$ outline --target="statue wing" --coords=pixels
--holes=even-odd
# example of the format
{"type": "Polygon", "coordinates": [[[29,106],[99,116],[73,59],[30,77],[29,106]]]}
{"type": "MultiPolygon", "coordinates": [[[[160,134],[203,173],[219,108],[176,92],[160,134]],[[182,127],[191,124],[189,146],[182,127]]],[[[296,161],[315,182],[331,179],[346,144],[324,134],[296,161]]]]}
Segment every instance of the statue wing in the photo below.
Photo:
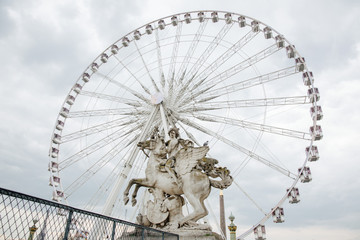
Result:
{"type": "Polygon", "coordinates": [[[175,156],[176,160],[175,166],[175,170],[179,176],[191,172],[192,169],[196,166],[199,159],[201,159],[206,156],[207,152],[209,151],[209,147],[208,146],[205,146],[201,147],[191,147],[186,149],[184,148],[179,151],[175,156]]]}

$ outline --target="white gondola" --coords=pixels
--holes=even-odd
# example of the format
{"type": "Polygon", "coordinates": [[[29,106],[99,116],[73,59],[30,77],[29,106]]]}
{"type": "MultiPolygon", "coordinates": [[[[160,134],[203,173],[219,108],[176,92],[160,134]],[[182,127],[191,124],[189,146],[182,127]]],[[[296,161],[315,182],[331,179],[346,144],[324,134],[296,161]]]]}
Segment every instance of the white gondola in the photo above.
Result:
{"type": "Polygon", "coordinates": [[[63,130],[64,126],[64,122],[63,122],[59,120],[57,122],[56,129],[59,130],[63,130]]]}
{"type": "Polygon", "coordinates": [[[290,45],[286,47],[287,57],[290,58],[294,58],[295,54],[295,50],[294,52],[295,47],[294,45],[290,45]]]}
{"type": "Polygon", "coordinates": [[[124,37],[122,40],[122,45],[125,47],[129,46],[130,41],[129,40],[127,37],[124,37]]]}
{"type": "Polygon", "coordinates": [[[225,15],[225,19],[227,24],[231,24],[232,22],[232,17],[231,13],[226,13],[225,15]]]}
{"type": "Polygon", "coordinates": [[[272,29],[270,27],[266,27],[262,30],[264,31],[264,35],[265,39],[269,39],[272,38],[272,29]]]}
{"type": "Polygon", "coordinates": [[[205,20],[205,16],[204,12],[200,12],[198,13],[199,21],[202,22],[205,20]]]}
{"type": "Polygon", "coordinates": [[[59,202],[61,198],[62,198],[64,197],[64,193],[63,192],[58,190],[54,190],[53,193],[52,201],[53,200],[59,202]]]}
{"type": "Polygon", "coordinates": [[[302,183],[306,183],[311,181],[312,179],[312,177],[311,172],[309,167],[304,167],[303,171],[300,171],[303,169],[299,168],[298,171],[300,175],[300,180],[302,183]]]}
{"type": "MultiPolygon", "coordinates": [[[[299,189],[297,188],[292,188],[290,192],[288,194],[289,203],[293,204],[296,203],[300,202],[300,198],[299,189]]],[[[289,191],[289,189],[286,190],[289,191]]]]}
{"type": "Polygon", "coordinates": [[[60,135],[55,133],[53,136],[52,141],[52,142],[56,144],[60,144],[61,142],[61,136],[60,135]]]}
{"type": "Polygon", "coordinates": [[[323,135],[322,130],[320,125],[316,125],[315,128],[312,126],[310,128],[310,132],[311,136],[315,137],[314,138],[314,140],[318,140],[322,139],[323,135]]]}
{"type": "Polygon", "coordinates": [[[119,50],[119,47],[118,46],[114,44],[113,46],[112,44],[111,51],[113,54],[117,54],[119,50]]]}
{"type": "Polygon", "coordinates": [[[60,115],[64,117],[65,118],[67,118],[69,113],[69,109],[68,109],[64,107],[63,107],[61,111],[60,110],[60,115]]]}
{"type": "Polygon", "coordinates": [[[153,31],[153,27],[151,25],[147,25],[145,29],[146,33],[150,35],[150,33],[151,35],[153,31]]]}
{"type": "Polygon", "coordinates": [[[51,155],[52,158],[57,158],[58,156],[59,150],[56,148],[52,148],[51,155]]]}
{"type": "Polygon", "coordinates": [[[74,88],[73,88],[75,92],[79,94],[81,92],[82,88],[82,86],[78,83],[77,82],[74,86],[74,88]]]}
{"type": "Polygon", "coordinates": [[[98,64],[94,62],[93,64],[92,62],[91,68],[93,72],[96,72],[98,70],[99,66],[98,64]]]}
{"type": "Polygon", "coordinates": [[[314,82],[313,73],[311,72],[304,72],[303,75],[303,82],[305,86],[309,86],[313,84],[314,82]]]}
{"type": "Polygon", "coordinates": [[[302,57],[298,57],[300,58],[295,59],[296,67],[298,71],[304,71],[305,67],[305,59],[302,57]]]}
{"type": "Polygon", "coordinates": [[[141,38],[141,34],[139,30],[136,30],[133,35],[135,40],[139,40],[141,38]]]}
{"type": "Polygon", "coordinates": [[[242,27],[240,28],[245,27],[246,23],[246,18],[244,16],[240,16],[238,19],[239,23],[239,27],[242,27]]]}
{"type": "Polygon", "coordinates": [[[310,108],[310,113],[313,120],[321,120],[323,118],[323,114],[321,106],[314,106],[310,108]]]}
{"type": "Polygon", "coordinates": [[[218,17],[218,13],[216,12],[212,12],[211,15],[212,21],[215,22],[213,23],[218,22],[219,18],[218,17]]]}
{"type": "Polygon", "coordinates": [[[275,37],[275,40],[278,48],[283,48],[284,46],[284,39],[282,35],[279,35],[275,37]]]}
{"type": "Polygon", "coordinates": [[[308,96],[311,103],[312,101],[312,103],[316,101],[316,102],[320,100],[320,96],[318,88],[311,88],[309,89],[308,90],[308,96]]]}
{"type": "Polygon", "coordinates": [[[315,140],[320,140],[323,136],[322,129],[320,125],[316,125],[315,127],[311,126],[310,129],[310,134],[313,136],[315,136],[315,140]]]}
{"type": "Polygon", "coordinates": [[[73,105],[75,101],[75,97],[71,95],[70,94],[67,98],[66,102],[70,105],[73,105]]]}
{"type": "Polygon", "coordinates": [[[160,29],[161,30],[165,29],[165,25],[166,27],[164,20],[163,21],[162,19],[158,21],[158,25],[160,29]]]}
{"type": "Polygon", "coordinates": [[[51,186],[58,187],[60,184],[60,178],[56,176],[51,176],[49,180],[49,185],[51,186]]]}
{"type": "Polygon", "coordinates": [[[307,156],[309,161],[311,162],[313,161],[317,161],[319,158],[319,152],[317,146],[313,146],[315,145],[311,146],[311,149],[310,147],[306,147],[305,151],[306,155],[307,156]]]}
{"type": "Polygon", "coordinates": [[[171,16],[171,22],[173,26],[176,26],[178,24],[178,20],[177,16],[173,16],[172,18],[171,16]]]}
{"type": "Polygon", "coordinates": [[[263,225],[258,225],[255,229],[254,227],[254,232],[255,240],[264,240],[266,239],[266,235],[265,226],[263,225]]]}
{"type": "Polygon", "coordinates": [[[48,171],[54,172],[58,172],[59,168],[59,164],[53,161],[51,161],[48,166],[48,171]]]}
{"type": "Polygon", "coordinates": [[[191,19],[192,21],[190,13],[186,13],[184,16],[185,21],[187,24],[191,23],[191,19]]]}
{"type": "Polygon", "coordinates": [[[272,212],[273,222],[276,223],[280,223],[284,222],[285,218],[284,217],[284,209],[279,207],[278,207],[272,212]]]}
{"type": "Polygon", "coordinates": [[[254,32],[258,32],[259,30],[259,23],[258,22],[254,20],[254,21],[251,22],[252,31],[254,32]]]}
{"type": "Polygon", "coordinates": [[[105,53],[104,52],[101,56],[101,58],[100,58],[103,63],[106,63],[108,60],[108,55],[105,53]]]}
{"type": "MultiPolygon", "coordinates": [[[[90,75],[88,73],[84,73],[82,76],[82,80],[85,82],[88,82],[90,79],[90,75]]],[[[98,64],[94,63],[92,64],[96,64],[94,67],[96,67],[96,65],[98,64]]],[[[93,65],[92,67],[93,69],[93,65]]]]}

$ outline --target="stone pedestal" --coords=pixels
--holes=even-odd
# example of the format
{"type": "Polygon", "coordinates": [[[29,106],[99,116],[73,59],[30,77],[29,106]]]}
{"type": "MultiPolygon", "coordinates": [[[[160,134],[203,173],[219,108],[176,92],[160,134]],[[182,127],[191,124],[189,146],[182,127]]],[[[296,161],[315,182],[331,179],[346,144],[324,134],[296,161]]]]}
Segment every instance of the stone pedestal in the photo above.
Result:
{"type": "Polygon", "coordinates": [[[221,236],[218,234],[208,230],[172,230],[171,232],[179,235],[179,240],[222,240],[221,236]]]}

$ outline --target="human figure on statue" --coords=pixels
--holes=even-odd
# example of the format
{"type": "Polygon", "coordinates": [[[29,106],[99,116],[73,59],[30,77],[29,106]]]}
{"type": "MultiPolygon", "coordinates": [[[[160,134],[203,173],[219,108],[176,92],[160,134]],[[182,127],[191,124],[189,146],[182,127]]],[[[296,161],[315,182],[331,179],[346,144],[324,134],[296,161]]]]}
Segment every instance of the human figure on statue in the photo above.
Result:
{"type": "Polygon", "coordinates": [[[168,134],[170,138],[165,144],[166,145],[167,159],[164,165],[164,169],[168,172],[171,177],[177,184],[180,188],[182,187],[182,183],[181,178],[178,177],[174,169],[176,159],[175,157],[179,150],[183,147],[184,147],[183,144],[184,140],[180,138],[179,132],[177,128],[171,128],[168,133],[168,134]]]}

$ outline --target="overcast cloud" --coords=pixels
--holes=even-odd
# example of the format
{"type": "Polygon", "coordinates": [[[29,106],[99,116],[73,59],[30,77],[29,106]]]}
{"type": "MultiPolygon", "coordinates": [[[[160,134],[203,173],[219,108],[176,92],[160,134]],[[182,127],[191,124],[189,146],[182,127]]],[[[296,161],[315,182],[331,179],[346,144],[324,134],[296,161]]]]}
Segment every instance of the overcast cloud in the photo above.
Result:
{"type": "MultiPolygon", "coordinates": [[[[358,203],[360,196],[360,152],[359,141],[360,103],[359,99],[360,85],[360,5],[359,1],[340,1],[330,0],[309,1],[265,0],[217,1],[213,0],[201,1],[184,0],[180,1],[167,1],[163,0],[145,1],[136,0],[74,1],[21,0],[17,1],[3,0],[0,4],[0,100],[0,186],[5,188],[48,199],[51,193],[47,183],[49,175],[47,171],[48,152],[53,126],[62,103],[71,87],[82,72],[94,58],[113,42],[134,29],[150,21],[173,14],[187,11],[209,9],[235,12],[258,19],[285,35],[290,42],[294,43],[316,75],[316,85],[320,89],[324,118],[321,123],[324,133],[324,139],[318,144],[321,158],[312,169],[313,175],[313,182],[302,189],[302,204],[288,211],[286,222],[281,225],[272,225],[268,230],[268,239],[304,239],[351,240],[360,239],[360,208],[358,203]]],[[[241,227],[241,223],[234,221],[241,227]]]]}

